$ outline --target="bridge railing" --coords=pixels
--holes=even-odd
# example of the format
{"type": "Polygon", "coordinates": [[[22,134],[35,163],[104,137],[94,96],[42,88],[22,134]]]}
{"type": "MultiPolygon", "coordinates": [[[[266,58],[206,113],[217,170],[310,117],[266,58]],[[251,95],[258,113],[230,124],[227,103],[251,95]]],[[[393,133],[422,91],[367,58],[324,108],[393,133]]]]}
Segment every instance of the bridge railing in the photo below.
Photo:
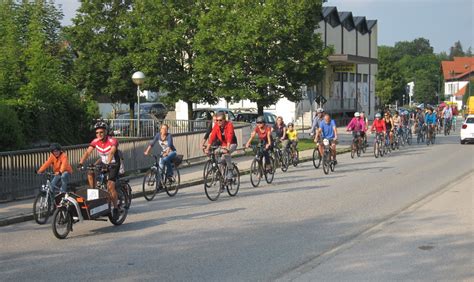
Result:
{"type": "MultiPolygon", "coordinates": [[[[0,152],[0,201],[8,201],[21,198],[30,197],[35,194],[42,183],[42,178],[34,173],[35,169],[39,168],[41,164],[45,162],[50,154],[47,148],[45,149],[38,149],[4,152],[0,152]]],[[[125,140],[119,140],[119,149],[123,152],[125,169],[127,171],[136,171],[145,169],[152,164],[152,158],[144,156],[143,152],[151,141],[151,137],[147,138],[137,138],[125,140]]],[[[178,154],[184,155],[184,160],[190,162],[205,156],[200,147],[200,143],[203,137],[205,130],[196,130],[192,132],[173,134],[174,143],[177,149],[178,154]]],[[[69,146],[63,147],[74,170],[71,179],[71,183],[86,183],[85,172],[81,172],[76,169],[80,159],[88,147],[88,143],[79,145],[69,146]]],[[[240,147],[250,137],[250,125],[246,124],[235,124],[235,133],[240,147]]],[[[98,158],[95,150],[87,163],[91,163],[98,158]]],[[[157,144],[153,150],[159,150],[157,144]]],[[[169,127],[172,129],[173,125],[169,127]]]]}

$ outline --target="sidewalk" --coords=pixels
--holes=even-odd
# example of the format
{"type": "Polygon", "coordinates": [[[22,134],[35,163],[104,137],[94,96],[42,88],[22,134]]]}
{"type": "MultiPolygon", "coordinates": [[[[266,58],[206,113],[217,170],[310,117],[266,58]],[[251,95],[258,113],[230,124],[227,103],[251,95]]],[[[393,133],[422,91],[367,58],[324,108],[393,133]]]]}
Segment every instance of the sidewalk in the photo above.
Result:
{"type": "Polygon", "coordinates": [[[427,281],[474,281],[473,259],[474,261],[473,210],[472,206],[474,173],[470,173],[443,192],[428,197],[376,229],[372,234],[362,238],[356,239],[352,247],[348,247],[331,257],[308,263],[304,271],[297,273],[293,278],[297,281],[396,281],[418,280],[427,281]]]}
{"type": "MultiPolygon", "coordinates": [[[[34,199],[28,199],[26,200],[14,201],[0,204],[0,227],[16,223],[33,220],[33,216],[32,212],[34,199]]],[[[185,167],[180,167],[180,171],[181,183],[180,188],[183,188],[201,184],[203,183],[203,164],[198,164],[185,167]]],[[[233,159],[233,161],[237,163],[241,174],[248,174],[253,157],[251,156],[241,156],[233,159]]],[[[132,189],[135,198],[137,197],[141,197],[143,175],[139,175],[131,179],[129,183],[132,189]]],[[[313,150],[300,151],[300,158],[301,162],[312,160],[312,156],[313,150]]],[[[339,146],[338,151],[342,152],[348,146],[339,146]]],[[[277,171],[277,173],[281,173],[281,171],[277,171]]]]}

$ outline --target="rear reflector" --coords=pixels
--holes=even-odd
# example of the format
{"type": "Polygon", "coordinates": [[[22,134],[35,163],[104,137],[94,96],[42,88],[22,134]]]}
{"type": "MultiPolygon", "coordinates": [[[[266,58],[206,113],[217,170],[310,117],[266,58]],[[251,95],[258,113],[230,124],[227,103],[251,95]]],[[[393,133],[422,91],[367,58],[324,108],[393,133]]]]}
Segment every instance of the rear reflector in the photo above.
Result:
{"type": "Polygon", "coordinates": [[[462,129],[466,129],[467,128],[467,124],[463,124],[462,127],[462,129]]]}

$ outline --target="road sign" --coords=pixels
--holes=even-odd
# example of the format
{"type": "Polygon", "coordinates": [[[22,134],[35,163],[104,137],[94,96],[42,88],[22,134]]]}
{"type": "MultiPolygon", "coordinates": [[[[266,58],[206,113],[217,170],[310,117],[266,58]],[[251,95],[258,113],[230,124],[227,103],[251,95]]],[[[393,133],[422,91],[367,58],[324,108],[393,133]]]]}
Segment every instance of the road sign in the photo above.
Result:
{"type": "Polygon", "coordinates": [[[320,94],[321,95],[316,96],[314,100],[316,100],[314,101],[320,105],[324,105],[327,101],[327,100],[324,96],[320,94]]]}

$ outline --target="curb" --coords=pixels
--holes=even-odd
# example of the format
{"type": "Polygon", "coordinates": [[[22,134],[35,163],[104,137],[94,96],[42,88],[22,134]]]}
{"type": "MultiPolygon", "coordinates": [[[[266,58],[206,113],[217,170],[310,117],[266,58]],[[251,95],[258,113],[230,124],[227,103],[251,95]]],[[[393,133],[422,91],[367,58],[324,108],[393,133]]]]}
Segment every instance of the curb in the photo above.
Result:
{"type": "MultiPolygon", "coordinates": [[[[27,214],[23,214],[6,218],[0,219],[0,227],[6,226],[14,224],[34,220],[33,213],[29,213],[27,214]]],[[[179,189],[187,188],[193,186],[200,185],[204,183],[203,178],[198,180],[192,180],[185,182],[181,183],[179,189]]],[[[132,194],[132,199],[137,199],[135,198],[143,197],[143,192],[140,191],[132,194]]],[[[342,154],[350,152],[350,148],[346,148],[342,149],[338,149],[336,154],[342,154]]],[[[300,163],[308,162],[312,161],[312,157],[304,157],[299,160],[300,163]]],[[[240,176],[250,174],[250,169],[240,170],[240,176]]],[[[142,174],[138,174],[129,178],[139,178],[142,174]]],[[[157,194],[165,193],[165,191],[161,191],[157,194]]]]}

